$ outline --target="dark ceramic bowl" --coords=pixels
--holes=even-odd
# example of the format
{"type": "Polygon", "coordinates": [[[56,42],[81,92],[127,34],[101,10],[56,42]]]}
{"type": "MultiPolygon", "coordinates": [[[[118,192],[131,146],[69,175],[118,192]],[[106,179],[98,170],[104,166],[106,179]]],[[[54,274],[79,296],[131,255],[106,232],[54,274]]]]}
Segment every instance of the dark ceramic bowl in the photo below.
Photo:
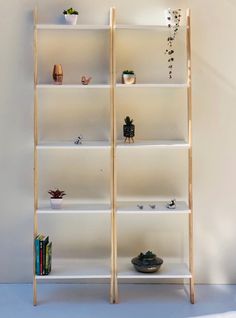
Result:
{"type": "Polygon", "coordinates": [[[163,261],[162,259],[155,256],[156,257],[150,258],[145,258],[142,260],[141,261],[139,257],[134,257],[131,261],[135,268],[138,272],[147,273],[153,273],[158,271],[163,263],[163,261]]]}

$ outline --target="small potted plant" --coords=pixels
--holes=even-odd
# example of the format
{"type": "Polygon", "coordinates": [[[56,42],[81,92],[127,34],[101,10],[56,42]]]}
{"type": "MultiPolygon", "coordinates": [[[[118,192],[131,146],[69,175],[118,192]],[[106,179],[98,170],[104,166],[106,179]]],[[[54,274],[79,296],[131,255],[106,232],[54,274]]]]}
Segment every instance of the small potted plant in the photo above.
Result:
{"type": "Polygon", "coordinates": [[[167,54],[168,67],[168,71],[169,79],[173,79],[173,75],[175,56],[174,58],[175,53],[174,46],[177,34],[179,30],[182,16],[181,9],[173,10],[169,8],[166,12],[166,16],[167,24],[169,30],[167,38],[167,43],[168,47],[165,51],[166,56],[167,54]]]}
{"type": "Polygon", "coordinates": [[[124,72],[123,70],[122,77],[122,83],[125,84],[135,84],[136,82],[136,76],[134,72],[135,71],[129,70],[125,70],[124,72]]]}
{"type": "Polygon", "coordinates": [[[63,12],[65,19],[66,23],[70,25],[76,25],[78,16],[78,11],[77,11],[72,8],[67,9],[69,10],[64,10],[63,12]]]}
{"type": "Polygon", "coordinates": [[[60,209],[62,205],[63,198],[66,194],[65,192],[58,189],[54,190],[49,190],[48,193],[50,194],[51,198],[51,208],[54,209],[60,209]]]}
{"type": "Polygon", "coordinates": [[[123,134],[125,138],[125,143],[127,140],[130,144],[131,141],[134,142],[134,139],[133,139],[135,135],[135,125],[133,123],[133,119],[129,119],[131,118],[128,116],[126,116],[125,120],[124,118],[125,124],[123,126],[123,134]]]}

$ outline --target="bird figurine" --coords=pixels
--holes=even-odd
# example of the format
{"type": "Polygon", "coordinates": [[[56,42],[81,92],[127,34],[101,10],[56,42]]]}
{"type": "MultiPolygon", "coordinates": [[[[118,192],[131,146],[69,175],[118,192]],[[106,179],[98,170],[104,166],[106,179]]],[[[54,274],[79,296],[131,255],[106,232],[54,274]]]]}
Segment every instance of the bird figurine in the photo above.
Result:
{"type": "Polygon", "coordinates": [[[85,78],[87,77],[86,76],[82,76],[81,81],[82,84],[84,85],[88,85],[90,82],[92,78],[92,77],[85,78]]]}
{"type": "Polygon", "coordinates": [[[81,135],[79,136],[78,136],[76,140],[75,139],[74,144],[78,145],[82,144],[82,142],[83,136],[81,135]]]}
{"type": "Polygon", "coordinates": [[[169,201],[166,205],[167,208],[170,209],[176,209],[176,201],[177,200],[173,199],[169,201]]]}

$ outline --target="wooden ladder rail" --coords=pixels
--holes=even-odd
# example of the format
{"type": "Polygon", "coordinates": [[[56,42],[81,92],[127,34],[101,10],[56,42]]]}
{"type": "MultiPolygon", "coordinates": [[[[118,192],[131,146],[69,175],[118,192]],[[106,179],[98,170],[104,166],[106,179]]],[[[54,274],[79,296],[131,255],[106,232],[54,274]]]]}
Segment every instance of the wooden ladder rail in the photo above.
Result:
{"type": "Polygon", "coordinates": [[[36,257],[35,252],[35,239],[38,234],[38,222],[37,218],[38,200],[38,155],[37,151],[38,137],[38,94],[37,90],[38,78],[38,33],[37,29],[38,17],[38,11],[36,6],[34,12],[34,213],[33,246],[33,305],[36,306],[37,304],[37,286],[35,266],[36,257]]]}
{"type": "Polygon", "coordinates": [[[188,82],[187,93],[188,115],[188,141],[189,145],[188,156],[188,202],[190,211],[189,218],[189,267],[191,275],[190,282],[190,301],[193,305],[195,301],[194,280],[194,243],[193,234],[194,236],[193,229],[193,196],[192,181],[193,183],[192,176],[193,171],[192,164],[192,75],[191,70],[192,72],[191,63],[191,22],[190,9],[188,9],[187,12],[186,36],[187,54],[187,72],[188,82]]]}

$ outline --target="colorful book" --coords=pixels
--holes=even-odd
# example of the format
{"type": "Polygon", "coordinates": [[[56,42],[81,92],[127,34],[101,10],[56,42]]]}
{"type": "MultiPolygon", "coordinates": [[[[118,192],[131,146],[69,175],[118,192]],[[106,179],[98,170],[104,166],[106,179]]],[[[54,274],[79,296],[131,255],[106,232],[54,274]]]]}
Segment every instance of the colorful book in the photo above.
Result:
{"type": "Polygon", "coordinates": [[[45,275],[46,273],[45,268],[46,270],[46,247],[49,242],[49,237],[47,236],[48,237],[44,237],[42,241],[41,239],[42,245],[42,275],[45,275]]]}
{"type": "Polygon", "coordinates": [[[51,271],[51,264],[52,248],[52,242],[51,242],[47,244],[46,247],[46,259],[45,270],[45,274],[48,275],[51,271]]]}
{"type": "Polygon", "coordinates": [[[40,241],[43,237],[43,235],[37,235],[35,239],[35,273],[36,275],[40,275],[40,241]]]}

